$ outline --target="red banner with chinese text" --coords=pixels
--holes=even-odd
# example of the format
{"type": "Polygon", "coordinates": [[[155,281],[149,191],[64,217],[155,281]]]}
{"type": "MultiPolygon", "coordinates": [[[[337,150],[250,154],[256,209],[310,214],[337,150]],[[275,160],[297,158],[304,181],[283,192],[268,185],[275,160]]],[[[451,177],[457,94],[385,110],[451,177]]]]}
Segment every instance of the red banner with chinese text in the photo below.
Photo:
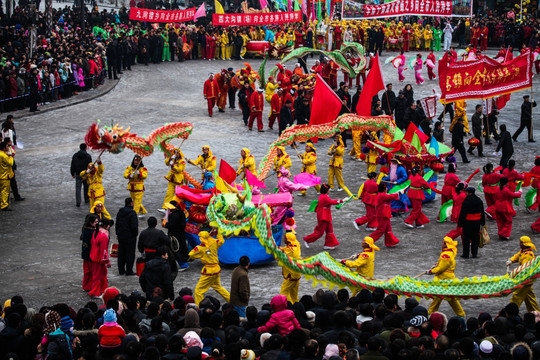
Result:
{"type": "Polygon", "coordinates": [[[298,22],[302,21],[302,11],[295,11],[293,12],[258,13],[246,14],[213,14],[213,25],[216,26],[220,25],[222,26],[245,25],[263,25],[287,23],[298,22]]]}
{"type": "Polygon", "coordinates": [[[493,59],[488,57],[484,57],[480,60],[467,62],[458,62],[454,65],[446,66],[446,58],[441,59],[439,63],[439,83],[442,95],[441,99],[447,102],[458,100],[473,99],[484,99],[507,94],[532,87],[532,59],[529,51],[511,60],[502,64],[493,59]]]}
{"type": "Polygon", "coordinates": [[[133,6],[130,10],[129,17],[130,20],[156,22],[166,23],[179,22],[192,21],[196,11],[196,7],[184,10],[176,10],[172,11],[166,10],[155,10],[140,8],[133,8],[133,6]]]}
{"type": "Polygon", "coordinates": [[[361,8],[362,13],[361,17],[366,18],[373,18],[394,17],[406,15],[437,16],[452,16],[452,0],[396,0],[390,2],[378,5],[363,5],[361,8]]]}

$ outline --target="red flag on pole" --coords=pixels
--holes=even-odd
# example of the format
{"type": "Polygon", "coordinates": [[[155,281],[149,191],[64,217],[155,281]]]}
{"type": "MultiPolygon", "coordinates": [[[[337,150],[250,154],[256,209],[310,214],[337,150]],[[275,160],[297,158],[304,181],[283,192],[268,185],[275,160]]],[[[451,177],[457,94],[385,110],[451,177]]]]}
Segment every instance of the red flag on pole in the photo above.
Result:
{"type": "Polygon", "coordinates": [[[372,67],[367,76],[366,81],[360,95],[359,100],[356,107],[356,111],[358,115],[367,116],[371,116],[371,108],[372,98],[380,91],[385,89],[384,83],[380,67],[378,55],[377,53],[374,59],[372,67]]]}
{"type": "Polygon", "coordinates": [[[337,95],[324,80],[324,79],[317,74],[317,79],[314,92],[310,120],[308,125],[316,125],[330,123],[336,119],[342,107],[342,102],[337,95]]]}
{"type": "Polygon", "coordinates": [[[236,172],[232,166],[228,164],[225,160],[221,159],[220,164],[219,172],[219,176],[225,181],[230,184],[232,184],[235,180],[237,175],[236,172]]]}

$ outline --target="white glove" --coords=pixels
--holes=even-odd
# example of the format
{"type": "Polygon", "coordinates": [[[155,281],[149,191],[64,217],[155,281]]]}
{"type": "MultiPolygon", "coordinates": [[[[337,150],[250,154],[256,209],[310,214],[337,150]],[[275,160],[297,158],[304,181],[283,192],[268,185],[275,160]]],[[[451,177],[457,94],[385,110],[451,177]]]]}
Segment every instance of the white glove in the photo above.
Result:
{"type": "Polygon", "coordinates": [[[168,163],[172,166],[174,163],[174,161],[172,160],[168,163]]]}
{"type": "Polygon", "coordinates": [[[342,202],[344,202],[350,199],[348,198],[350,197],[346,197],[342,199],[342,202]]]}
{"type": "Polygon", "coordinates": [[[510,266],[512,263],[512,261],[511,260],[507,260],[506,265],[506,266],[510,266]]]}
{"type": "Polygon", "coordinates": [[[134,175],[134,173],[133,173],[128,176],[130,177],[128,178],[133,179],[134,175]]]}

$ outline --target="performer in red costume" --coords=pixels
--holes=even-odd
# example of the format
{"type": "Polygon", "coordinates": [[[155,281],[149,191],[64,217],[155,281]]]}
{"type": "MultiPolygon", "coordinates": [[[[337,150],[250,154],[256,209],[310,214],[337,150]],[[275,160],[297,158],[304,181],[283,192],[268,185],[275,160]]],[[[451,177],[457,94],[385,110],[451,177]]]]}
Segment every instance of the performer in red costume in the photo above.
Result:
{"type": "Polygon", "coordinates": [[[264,97],[262,93],[263,89],[258,87],[257,92],[255,92],[251,95],[249,103],[250,109],[250,115],[248,123],[248,130],[252,130],[255,117],[257,120],[257,126],[259,132],[264,132],[263,127],[262,116],[264,105],[264,97]]]}
{"type": "Polygon", "coordinates": [[[494,207],[496,199],[497,187],[499,181],[503,176],[499,173],[494,172],[493,168],[493,164],[489,163],[483,167],[484,174],[482,178],[482,185],[484,188],[484,193],[487,207],[485,211],[486,215],[490,218],[493,218],[494,212],[495,211],[494,207]]]}
{"type": "Polygon", "coordinates": [[[499,189],[496,195],[495,210],[495,218],[497,223],[499,239],[502,240],[509,240],[511,234],[513,217],[516,213],[512,204],[513,199],[521,197],[521,191],[517,192],[511,191],[508,185],[508,178],[502,177],[499,181],[499,189]]]}
{"type": "Polygon", "coordinates": [[[320,193],[317,206],[315,211],[317,215],[317,224],[313,233],[303,238],[306,247],[309,248],[309,244],[317,240],[326,233],[323,249],[328,250],[335,249],[339,244],[339,243],[333,231],[332,215],[330,206],[339,204],[344,202],[343,200],[331,199],[327,194],[331,186],[325,183],[321,185],[320,193]]]}
{"type": "Polygon", "coordinates": [[[354,221],[354,225],[357,230],[361,230],[359,227],[367,223],[366,230],[371,231],[376,230],[377,226],[377,221],[376,202],[378,189],[378,185],[376,181],[377,175],[374,171],[368,174],[368,180],[364,183],[360,193],[358,194],[358,198],[360,198],[365,205],[366,211],[366,215],[362,217],[358,218],[354,221]]]}
{"type": "Polygon", "coordinates": [[[378,192],[376,200],[377,229],[372,233],[369,236],[375,241],[384,235],[385,239],[385,246],[390,247],[396,246],[399,242],[396,236],[393,234],[390,220],[392,216],[391,201],[399,199],[399,193],[391,194],[387,194],[387,185],[382,183],[378,185],[378,192]]]}
{"type": "MultiPolygon", "coordinates": [[[[532,188],[537,189],[536,203],[531,206],[530,209],[540,211],[540,196],[538,196],[538,192],[540,192],[540,156],[536,156],[534,164],[536,165],[531,169],[529,173],[536,177],[532,178],[531,184],[532,188]]],[[[532,232],[540,233],[540,216],[531,226],[532,232]]]]}
{"type": "Polygon", "coordinates": [[[204,97],[207,101],[208,105],[208,114],[211,118],[213,115],[213,108],[216,104],[217,99],[219,95],[219,88],[213,73],[210,73],[208,80],[205,81],[203,91],[204,97]]]}
{"type": "Polygon", "coordinates": [[[429,185],[426,180],[422,178],[423,170],[417,167],[412,170],[412,174],[410,178],[411,182],[409,190],[407,194],[411,202],[412,210],[409,216],[405,221],[405,225],[409,227],[413,228],[415,223],[417,228],[423,228],[425,224],[431,221],[423,214],[422,209],[422,202],[425,198],[424,190],[430,189],[429,185]]]}

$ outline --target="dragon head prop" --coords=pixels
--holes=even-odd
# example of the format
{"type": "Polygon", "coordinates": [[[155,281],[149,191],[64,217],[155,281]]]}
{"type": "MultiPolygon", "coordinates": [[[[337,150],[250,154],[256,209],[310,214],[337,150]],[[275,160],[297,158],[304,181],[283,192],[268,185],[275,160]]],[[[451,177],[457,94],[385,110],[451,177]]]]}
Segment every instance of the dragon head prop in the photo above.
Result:
{"type": "Polygon", "coordinates": [[[127,138],[135,136],[135,134],[129,133],[130,128],[124,129],[117,124],[113,126],[107,126],[99,127],[97,123],[93,123],[89,128],[85,136],[85,142],[90,149],[97,150],[107,150],[112,153],[117,154],[124,150],[127,138]]]}

